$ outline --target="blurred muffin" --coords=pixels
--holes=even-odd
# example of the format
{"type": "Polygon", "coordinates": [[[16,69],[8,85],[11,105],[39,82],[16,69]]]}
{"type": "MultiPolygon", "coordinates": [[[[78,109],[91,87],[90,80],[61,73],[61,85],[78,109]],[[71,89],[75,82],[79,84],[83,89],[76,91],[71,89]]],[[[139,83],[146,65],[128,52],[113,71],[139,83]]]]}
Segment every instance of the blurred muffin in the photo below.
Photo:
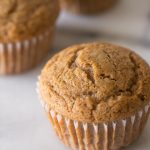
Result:
{"type": "Polygon", "coordinates": [[[60,0],[60,5],[61,3],[62,8],[74,13],[81,14],[96,14],[104,11],[108,9],[109,9],[115,5],[118,0],[104,0],[106,1],[100,0],[60,0]]]}
{"type": "Polygon", "coordinates": [[[55,22],[59,12],[59,6],[57,0],[1,0],[0,3],[0,74],[6,74],[19,73],[24,71],[30,69],[40,63],[41,61],[47,54],[50,49],[52,43],[54,30],[55,26],[55,22]]]}
{"type": "Polygon", "coordinates": [[[107,43],[93,43],[91,44],[83,44],[70,47],[57,54],[52,58],[49,61],[42,71],[39,81],[39,92],[43,106],[47,112],[48,116],[58,135],[62,141],[73,149],[108,150],[116,149],[117,150],[130,144],[137,139],[143,130],[149,114],[150,108],[150,68],[146,62],[139,56],[135,53],[128,49],[107,43]]]}

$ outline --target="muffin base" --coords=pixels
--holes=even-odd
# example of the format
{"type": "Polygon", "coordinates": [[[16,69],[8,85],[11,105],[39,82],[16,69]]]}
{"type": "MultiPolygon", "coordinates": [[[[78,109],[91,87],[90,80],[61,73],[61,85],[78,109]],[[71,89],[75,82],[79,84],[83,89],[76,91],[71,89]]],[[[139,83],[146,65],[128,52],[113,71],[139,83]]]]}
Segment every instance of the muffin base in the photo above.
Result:
{"type": "Polygon", "coordinates": [[[82,0],[60,0],[61,7],[64,9],[73,13],[80,14],[89,14],[87,15],[93,14],[97,14],[102,12],[106,10],[111,8],[112,7],[116,4],[118,0],[104,0],[106,1],[98,0],[86,0],[88,1],[82,0]]]}
{"type": "Polygon", "coordinates": [[[63,143],[74,150],[118,150],[123,147],[125,147],[129,145],[135,141],[141,134],[146,124],[150,111],[150,103],[146,105],[143,109],[136,113],[136,114],[124,119],[120,120],[101,123],[88,123],[77,121],[72,120],[65,117],[50,109],[49,106],[42,100],[37,87],[37,92],[41,101],[41,103],[48,116],[48,117],[58,136],[63,143]]]}
{"type": "Polygon", "coordinates": [[[8,74],[14,74],[23,72],[28,70],[38,65],[46,56],[50,50],[52,44],[54,32],[54,28],[52,28],[45,32],[45,33],[31,39],[27,39],[27,40],[10,43],[0,43],[0,73],[1,75],[8,74]]]}

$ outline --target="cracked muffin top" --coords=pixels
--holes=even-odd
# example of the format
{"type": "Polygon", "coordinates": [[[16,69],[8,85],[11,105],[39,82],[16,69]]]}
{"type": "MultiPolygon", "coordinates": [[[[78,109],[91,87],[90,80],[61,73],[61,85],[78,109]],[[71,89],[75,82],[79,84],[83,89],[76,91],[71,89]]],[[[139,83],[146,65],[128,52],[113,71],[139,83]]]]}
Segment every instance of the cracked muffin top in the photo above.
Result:
{"type": "Polygon", "coordinates": [[[27,38],[30,38],[48,30],[49,28],[54,26],[54,24],[59,12],[59,9],[58,0],[0,0],[0,42],[10,42],[18,40],[23,40],[27,38]]]}
{"type": "Polygon", "coordinates": [[[150,97],[150,68],[146,62],[139,56],[135,53],[128,49],[115,45],[107,43],[93,43],[87,44],[77,45],[70,47],[57,54],[51,58],[44,68],[41,74],[39,83],[40,92],[43,100],[48,104],[49,108],[66,117],[70,119],[87,122],[96,122],[113,121],[125,118],[130,116],[134,114],[138,111],[142,109],[145,105],[149,103],[150,97]]]}

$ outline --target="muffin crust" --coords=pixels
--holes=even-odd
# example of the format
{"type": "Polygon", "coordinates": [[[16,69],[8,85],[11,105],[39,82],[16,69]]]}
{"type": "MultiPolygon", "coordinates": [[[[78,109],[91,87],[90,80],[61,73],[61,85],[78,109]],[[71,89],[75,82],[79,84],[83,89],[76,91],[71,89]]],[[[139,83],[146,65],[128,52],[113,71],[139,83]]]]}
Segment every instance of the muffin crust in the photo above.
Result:
{"type": "Polygon", "coordinates": [[[59,12],[59,9],[58,0],[1,0],[0,3],[0,42],[11,42],[19,40],[24,40],[24,39],[33,37],[44,32],[50,28],[53,28],[54,24],[59,12]]]}
{"type": "Polygon", "coordinates": [[[146,62],[140,57],[136,54],[130,50],[119,46],[107,43],[93,43],[89,44],[76,45],[66,49],[52,57],[44,68],[41,75],[40,80],[40,92],[43,99],[48,105],[51,109],[64,116],[70,119],[76,120],[84,122],[102,122],[113,121],[129,117],[149,103],[150,97],[150,68],[146,62]]]}

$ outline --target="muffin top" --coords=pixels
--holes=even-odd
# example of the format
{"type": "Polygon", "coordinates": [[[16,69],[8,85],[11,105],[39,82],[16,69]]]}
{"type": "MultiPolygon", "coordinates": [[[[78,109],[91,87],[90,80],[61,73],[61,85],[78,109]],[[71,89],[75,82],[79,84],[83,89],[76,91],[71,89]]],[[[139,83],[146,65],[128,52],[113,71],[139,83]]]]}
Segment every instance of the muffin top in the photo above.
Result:
{"type": "Polygon", "coordinates": [[[70,119],[86,122],[100,122],[115,121],[121,119],[126,118],[134,114],[148,104],[150,99],[150,68],[146,62],[140,57],[135,53],[128,49],[115,45],[107,43],[92,43],[90,44],[85,44],[73,46],[66,49],[52,57],[44,68],[41,74],[40,81],[40,92],[43,100],[48,104],[49,108],[66,117],[70,119]]]}
{"type": "Polygon", "coordinates": [[[0,0],[0,42],[13,42],[18,40],[22,40],[30,38],[39,34],[46,31],[54,26],[54,24],[59,12],[59,9],[58,0],[0,0]]]}

